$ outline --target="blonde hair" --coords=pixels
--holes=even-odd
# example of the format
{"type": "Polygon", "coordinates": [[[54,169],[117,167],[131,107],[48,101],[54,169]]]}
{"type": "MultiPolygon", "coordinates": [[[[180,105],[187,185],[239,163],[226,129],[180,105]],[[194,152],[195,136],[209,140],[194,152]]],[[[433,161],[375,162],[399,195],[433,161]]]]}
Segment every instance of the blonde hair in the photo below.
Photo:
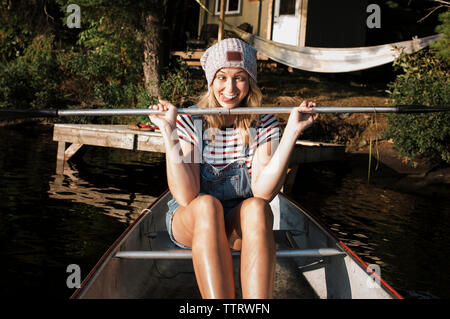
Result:
{"type": "MultiPolygon", "coordinates": [[[[244,115],[236,115],[234,123],[235,128],[239,130],[240,136],[243,142],[248,145],[253,139],[250,133],[250,127],[253,122],[258,123],[259,119],[259,114],[246,114],[244,115]]],[[[262,100],[262,93],[253,78],[249,76],[248,78],[249,84],[249,90],[247,96],[242,100],[241,106],[248,107],[257,107],[261,106],[262,100]]],[[[205,115],[207,129],[212,129],[211,139],[214,141],[215,134],[219,129],[225,125],[225,118],[220,115],[205,115]]],[[[197,104],[201,108],[221,108],[221,106],[215,97],[211,86],[208,91],[202,96],[197,104]]]]}

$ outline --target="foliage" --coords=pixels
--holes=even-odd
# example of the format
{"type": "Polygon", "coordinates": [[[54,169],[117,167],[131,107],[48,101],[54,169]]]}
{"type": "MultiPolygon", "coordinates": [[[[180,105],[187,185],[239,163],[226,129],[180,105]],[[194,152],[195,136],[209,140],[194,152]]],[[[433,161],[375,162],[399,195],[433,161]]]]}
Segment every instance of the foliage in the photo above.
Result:
{"type": "MultiPolygon", "coordinates": [[[[79,33],[75,48],[68,52],[63,64],[66,68],[67,79],[75,83],[75,85],[69,85],[73,89],[70,93],[74,99],[80,101],[84,105],[94,105],[98,107],[119,107],[148,106],[151,101],[155,101],[155,97],[151,97],[146,94],[143,71],[143,61],[144,55],[143,42],[144,34],[142,23],[146,13],[154,9],[157,0],[136,1],[128,0],[109,1],[103,0],[81,0],[76,3],[81,7],[82,17],[82,29],[79,33]]],[[[56,0],[63,12],[71,0],[56,0]]]]}
{"type": "Polygon", "coordinates": [[[77,43],[79,47],[66,52],[59,57],[68,81],[77,84],[65,86],[76,103],[82,102],[86,105],[94,105],[106,107],[112,107],[131,106],[136,104],[136,96],[141,78],[141,61],[139,52],[130,37],[120,36],[110,30],[110,20],[104,16],[97,21],[92,20],[87,28],[80,33],[77,43]]]}
{"type": "Polygon", "coordinates": [[[436,55],[441,58],[446,60],[450,64],[450,10],[447,11],[439,15],[439,20],[443,23],[436,27],[436,32],[444,34],[442,38],[430,44],[430,47],[436,50],[436,55]]]}
{"type": "Polygon", "coordinates": [[[189,71],[187,64],[183,62],[181,58],[179,58],[174,66],[171,67],[171,71],[165,73],[164,75],[163,73],[160,87],[161,93],[162,98],[172,102],[173,103],[182,105],[189,97],[195,93],[194,84],[189,71]]]}
{"type": "MultiPolygon", "coordinates": [[[[175,105],[180,106],[184,106],[185,103],[191,101],[193,96],[196,92],[194,82],[188,68],[187,64],[183,62],[181,58],[180,58],[161,76],[160,90],[161,92],[161,98],[169,101],[175,105]]],[[[146,108],[150,105],[158,103],[158,98],[154,96],[149,95],[148,91],[143,88],[140,88],[138,96],[138,108],[146,108]]],[[[144,122],[148,122],[148,118],[144,117],[139,117],[140,120],[144,122]]]]}
{"type": "MultiPolygon", "coordinates": [[[[99,0],[80,0],[75,3],[81,7],[81,29],[70,29],[66,27],[67,6],[74,2],[70,0],[44,0],[34,2],[35,6],[30,6],[28,1],[8,1],[0,0],[0,107],[25,108],[47,108],[52,107],[65,108],[97,108],[146,107],[157,102],[157,97],[149,95],[144,82],[143,69],[143,44],[145,35],[142,23],[146,13],[151,12],[157,2],[167,5],[168,1],[148,0],[144,1],[122,0],[115,1],[99,0]]],[[[161,94],[163,98],[182,104],[185,99],[193,93],[193,86],[186,66],[176,64],[164,72],[161,81],[161,94]]],[[[116,123],[117,119],[82,118],[70,118],[70,120],[84,123],[88,121],[94,122],[107,120],[116,123]]]]}
{"type": "Polygon", "coordinates": [[[24,51],[24,53],[12,62],[1,66],[0,75],[0,107],[33,108],[55,107],[64,100],[59,89],[60,78],[61,74],[57,60],[53,49],[52,38],[48,36],[38,36],[33,41],[24,51]]]}
{"type": "Polygon", "coordinates": [[[2,0],[0,2],[0,63],[7,63],[22,55],[26,47],[31,44],[34,36],[34,29],[42,29],[42,25],[40,17],[36,14],[35,10],[27,10],[29,6],[29,3],[25,1],[14,1],[14,2],[2,0]]]}
{"type": "MultiPolygon", "coordinates": [[[[425,49],[415,54],[407,55],[402,53],[394,63],[395,69],[404,71],[399,74],[393,82],[388,85],[388,92],[394,105],[450,106],[450,74],[448,62],[442,58],[437,56],[433,50],[425,49]]],[[[450,113],[409,114],[393,114],[388,116],[388,128],[385,136],[394,140],[394,148],[401,154],[410,158],[420,155],[439,161],[450,163],[450,150],[449,146],[450,134],[450,113]]]]}

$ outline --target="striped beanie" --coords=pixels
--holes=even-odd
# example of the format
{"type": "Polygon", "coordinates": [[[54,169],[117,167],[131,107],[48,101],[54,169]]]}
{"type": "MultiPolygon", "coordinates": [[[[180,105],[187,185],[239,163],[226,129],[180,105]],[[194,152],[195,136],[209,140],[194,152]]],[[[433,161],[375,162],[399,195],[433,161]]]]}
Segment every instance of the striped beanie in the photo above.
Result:
{"type": "Polygon", "coordinates": [[[240,39],[234,38],[229,38],[218,42],[206,50],[200,60],[202,67],[205,73],[209,88],[211,85],[218,70],[224,67],[233,67],[245,69],[248,73],[256,82],[257,78],[257,66],[256,49],[255,49],[240,39]]]}

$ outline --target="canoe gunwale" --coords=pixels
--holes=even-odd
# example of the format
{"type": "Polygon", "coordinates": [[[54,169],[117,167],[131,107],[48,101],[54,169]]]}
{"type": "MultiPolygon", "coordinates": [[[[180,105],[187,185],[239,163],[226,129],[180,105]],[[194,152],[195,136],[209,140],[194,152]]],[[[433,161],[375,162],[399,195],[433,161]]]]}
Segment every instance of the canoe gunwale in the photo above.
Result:
{"type": "Polygon", "coordinates": [[[367,272],[370,276],[374,276],[376,280],[378,280],[383,287],[384,288],[395,298],[398,299],[404,299],[400,294],[385,281],[379,276],[375,273],[375,271],[368,266],[360,257],[341,241],[338,241],[338,243],[342,249],[348,253],[347,255],[357,264],[367,272]]]}

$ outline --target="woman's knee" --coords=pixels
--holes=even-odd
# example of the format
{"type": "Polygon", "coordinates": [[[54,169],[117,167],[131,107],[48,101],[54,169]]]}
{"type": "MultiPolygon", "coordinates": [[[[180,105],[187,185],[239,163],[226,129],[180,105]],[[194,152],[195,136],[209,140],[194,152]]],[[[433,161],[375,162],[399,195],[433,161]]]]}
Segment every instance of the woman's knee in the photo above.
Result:
{"type": "Polygon", "coordinates": [[[256,197],[253,197],[246,200],[243,204],[241,211],[241,224],[243,229],[255,229],[255,228],[268,230],[272,230],[273,222],[274,217],[270,205],[266,200],[256,197]]]}
{"type": "Polygon", "coordinates": [[[221,202],[215,197],[211,195],[200,195],[195,200],[195,206],[194,211],[196,222],[204,222],[209,223],[216,220],[221,219],[223,220],[223,208],[221,202]]]}

